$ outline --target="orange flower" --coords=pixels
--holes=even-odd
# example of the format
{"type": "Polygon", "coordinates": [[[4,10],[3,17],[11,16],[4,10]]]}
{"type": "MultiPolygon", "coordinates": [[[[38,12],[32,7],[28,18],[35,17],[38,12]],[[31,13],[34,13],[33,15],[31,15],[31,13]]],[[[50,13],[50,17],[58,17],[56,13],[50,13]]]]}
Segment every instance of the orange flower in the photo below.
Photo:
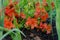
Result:
{"type": "Polygon", "coordinates": [[[5,15],[9,16],[10,17],[14,16],[13,15],[14,10],[13,5],[9,5],[11,6],[7,6],[5,9],[5,15]]]}
{"type": "Polygon", "coordinates": [[[14,16],[17,18],[19,18],[19,16],[17,12],[14,12],[14,16]]]}
{"type": "Polygon", "coordinates": [[[41,17],[40,15],[41,20],[46,21],[48,17],[48,13],[45,14],[44,13],[41,17]]]}
{"type": "Polygon", "coordinates": [[[7,18],[10,20],[8,21],[12,21],[11,22],[15,19],[12,17],[7,18]]]}
{"type": "Polygon", "coordinates": [[[40,17],[41,10],[40,7],[36,7],[35,11],[36,10],[35,14],[34,12],[34,17],[36,18],[40,17]]]}
{"type": "Polygon", "coordinates": [[[52,5],[52,9],[54,9],[54,5],[55,7],[54,2],[52,2],[51,5],[52,5]]]}
{"type": "Polygon", "coordinates": [[[43,0],[43,6],[48,6],[47,2],[45,1],[47,0],[43,0]]]}
{"type": "Polygon", "coordinates": [[[41,11],[40,7],[36,7],[36,12],[38,13],[42,12],[41,11]]]}
{"type": "Polygon", "coordinates": [[[40,5],[40,3],[38,2],[34,5],[37,7],[41,6],[40,5]]]}
{"type": "MultiPolygon", "coordinates": [[[[12,17],[15,11],[14,5],[15,5],[19,2],[13,2],[15,3],[10,3],[5,9],[5,15],[10,16],[8,17],[12,17]]],[[[9,0],[11,1],[13,0],[9,0]]]]}
{"type": "Polygon", "coordinates": [[[26,26],[32,27],[30,28],[33,29],[35,28],[33,27],[37,27],[37,20],[33,18],[28,18],[26,22],[26,26]]]}
{"type": "Polygon", "coordinates": [[[13,0],[9,0],[10,4],[12,1],[13,0]]]}
{"type": "Polygon", "coordinates": [[[34,15],[35,19],[36,18],[40,17],[40,13],[35,12],[34,15]]]}
{"type": "Polygon", "coordinates": [[[46,12],[45,8],[41,8],[41,12],[46,12]]]}
{"type": "Polygon", "coordinates": [[[51,29],[51,25],[48,25],[45,23],[40,22],[40,26],[39,27],[42,31],[46,30],[47,34],[51,33],[52,27],[51,29]]]}
{"type": "Polygon", "coordinates": [[[49,17],[47,12],[46,12],[44,8],[43,7],[41,11],[42,13],[40,15],[41,20],[46,21],[47,18],[49,17]]]}
{"type": "Polygon", "coordinates": [[[35,4],[36,8],[36,12],[40,13],[40,3],[38,2],[35,4]]]}
{"type": "Polygon", "coordinates": [[[18,1],[17,1],[13,3],[15,4],[14,5],[18,4],[18,1]]]}
{"type": "Polygon", "coordinates": [[[49,27],[46,27],[47,33],[47,34],[51,33],[52,29],[51,25],[46,25],[49,27]]]}
{"type": "Polygon", "coordinates": [[[25,19],[26,17],[24,13],[22,12],[21,11],[20,16],[21,18],[25,19]]]}
{"type": "Polygon", "coordinates": [[[46,3],[46,0],[43,0],[44,3],[46,3]]]}
{"type": "Polygon", "coordinates": [[[40,22],[40,24],[39,28],[43,29],[44,27],[42,22],[40,22]]]}
{"type": "Polygon", "coordinates": [[[5,18],[4,21],[4,27],[9,29],[14,28],[14,26],[11,21],[8,20],[10,19],[5,18]]]}

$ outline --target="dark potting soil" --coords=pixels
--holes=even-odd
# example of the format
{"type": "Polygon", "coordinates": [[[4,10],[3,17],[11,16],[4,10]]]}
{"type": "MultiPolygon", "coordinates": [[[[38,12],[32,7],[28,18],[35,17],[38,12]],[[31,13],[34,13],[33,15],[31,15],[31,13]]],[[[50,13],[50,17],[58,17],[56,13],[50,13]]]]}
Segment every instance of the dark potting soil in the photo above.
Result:
{"type": "MultiPolygon", "coordinates": [[[[47,35],[47,34],[42,32],[41,30],[37,30],[36,28],[33,30],[28,30],[24,28],[23,30],[22,28],[23,33],[26,35],[26,39],[22,34],[22,39],[25,40],[58,40],[57,37],[57,33],[56,35],[52,34],[52,33],[47,35]]],[[[12,40],[11,36],[9,35],[7,36],[2,40],[12,40]]]]}
{"type": "Polygon", "coordinates": [[[58,37],[57,32],[55,27],[52,31],[54,32],[50,34],[43,33],[41,30],[33,29],[35,30],[30,30],[24,29],[22,30],[26,36],[26,38],[22,37],[23,39],[24,40],[58,40],[58,37]]]}
{"type": "Polygon", "coordinates": [[[31,30],[24,29],[23,31],[26,36],[26,38],[23,37],[23,40],[53,40],[53,38],[51,34],[53,33],[46,35],[48,34],[44,33],[40,30],[38,31],[37,29],[31,30]]]}
{"type": "Polygon", "coordinates": [[[6,37],[1,40],[12,40],[11,36],[9,35],[6,36],[6,37]]]}

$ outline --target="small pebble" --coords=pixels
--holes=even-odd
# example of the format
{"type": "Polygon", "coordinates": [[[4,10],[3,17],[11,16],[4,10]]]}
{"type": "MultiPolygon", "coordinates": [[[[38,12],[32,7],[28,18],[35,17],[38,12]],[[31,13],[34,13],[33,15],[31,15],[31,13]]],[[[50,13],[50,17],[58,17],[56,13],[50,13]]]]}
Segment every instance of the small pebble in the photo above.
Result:
{"type": "Polygon", "coordinates": [[[41,40],[39,36],[37,36],[33,38],[35,39],[33,40],[41,40]]]}
{"type": "Polygon", "coordinates": [[[30,37],[34,37],[34,34],[32,33],[31,32],[30,37]]]}

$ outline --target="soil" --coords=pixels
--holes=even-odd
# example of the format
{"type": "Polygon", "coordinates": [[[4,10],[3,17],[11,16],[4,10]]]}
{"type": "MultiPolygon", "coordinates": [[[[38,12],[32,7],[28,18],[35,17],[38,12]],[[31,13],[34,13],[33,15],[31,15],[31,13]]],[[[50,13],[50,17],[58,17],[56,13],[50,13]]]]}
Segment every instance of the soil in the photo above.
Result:
{"type": "MultiPolygon", "coordinates": [[[[26,38],[22,35],[23,40],[57,40],[57,34],[55,35],[55,37],[52,35],[52,33],[47,35],[46,33],[44,33],[41,30],[37,30],[36,28],[34,30],[27,30],[27,29],[25,29],[25,28],[22,30],[26,36],[26,38]],[[55,38],[55,39],[54,39],[55,38]]],[[[11,36],[9,35],[5,37],[3,40],[12,40],[11,36]]]]}
{"type": "Polygon", "coordinates": [[[47,35],[47,34],[42,32],[41,30],[37,31],[37,29],[31,30],[24,29],[23,31],[24,33],[27,37],[25,39],[23,36],[23,40],[52,40],[53,38],[51,34],[53,33],[47,35]]]}

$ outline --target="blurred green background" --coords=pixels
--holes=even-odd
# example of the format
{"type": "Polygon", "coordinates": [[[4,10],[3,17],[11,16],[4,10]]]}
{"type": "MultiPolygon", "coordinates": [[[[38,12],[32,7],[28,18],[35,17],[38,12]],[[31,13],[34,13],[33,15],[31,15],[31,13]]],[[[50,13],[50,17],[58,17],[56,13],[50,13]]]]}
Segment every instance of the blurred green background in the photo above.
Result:
{"type": "Polygon", "coordinates": [[[58,35],[58,39],[60,40],[60,0],[55,0],[56,12],[56,16],[57,14],[56,19],[56,26],[58,35]]]}

